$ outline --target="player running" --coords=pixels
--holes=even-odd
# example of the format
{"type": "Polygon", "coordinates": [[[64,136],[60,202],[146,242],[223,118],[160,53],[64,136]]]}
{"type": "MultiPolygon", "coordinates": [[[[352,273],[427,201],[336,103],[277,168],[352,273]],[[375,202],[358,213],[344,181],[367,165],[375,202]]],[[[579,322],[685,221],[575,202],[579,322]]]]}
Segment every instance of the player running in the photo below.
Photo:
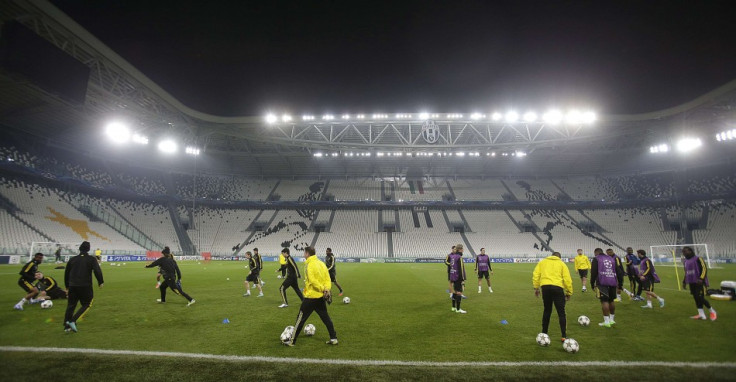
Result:
{"type": "Polygon", "coordinates": [[[464,287],[464,283],[466,279],[465,267],[462,258],[464,248],[462,244],[457,244],[455,247],[455,252],[449,256],[450,270],[450,280],[453,285],[452,307],[451,311],[463,314],[467,313],[466,311],[461,309],[462,294],[464,287]]]}
{"type": "Polygon", "coordinates": [[[336,279],[336,263],[334,254],[332,252],[331,248],[326,248],[326,256],[325,263],[328,269],[329,275],[332,283],[333,283],[338,287],[339,291],[339,296],[343,296],[343,290],[339,284],[336,279]]]}
{"type": "Polygon", "coordinates": [[[304,297],[300,289],[299,290],[298,280],[301,276],[295,261],[290,255],[290,251],[289,248],[282,248],[281,254],[284,258],[286,262],[276,272],[285,272],[284,280],[279,289],[283,302],[279,307],[280,308],[288,307],[288,302],[286,292],[289,287],[293,288],[298,297],[303,301],[304,297]]]}
{"type": "Polygon", "coordinates": [[[43,261],[44,255],[41,253],[36,253],[31,261],[25,264],[24,265],[19,273],[20,277],[17,284],[27,293],[14,307],[14,309],[23,311],[23,306],[27,303],[33,303],[37,302],[34,298],[38,295],[39,291],[33,284],[36,280],[35,277],[38,267],[43,261]]]}
{"type": "Polygon", "coordinates": [[[245,255],[249,262],[249,267],[250,271],[246,278],[245,283],[246,293],[242,296],[247,297],[251,295],[250,291],[251,287],[250,283],[252,282],[257,287],[259,291],[259,295],[256,297],[264,297],[261,284],[259,283],[260,277],[260,268],[261,266],[258,260],[261,256],[255,256],[248,250],[245,255]]]}
{"type": "Polygon", "coordinates": [[[66,332],[77,332],[77,321],[85,315],[91,307],[94,299],[94,294],[92,286],[92,274],[93,272],[100,288],[104,285],[103,275],[98,262],[95,258],[89,255],[90,247],[90,242],[84,241],[79,248],[80,253],[69,260],[65,269],[64,281],[67,292],[67,308],[65,313],[64,328],[66,332]],[[80,309],[75,312],[76,306],[79,302],[81,305],[80,309]]]}
{"type": "Polygon", "coordinates": [[[491,266],[490,259],[485,252],[485,248],[481,248],[481,253],[476,256],[475,266],[475,270],[477,274],[478,278],[478,293],[481,293],[482,287],[481,289],[482,279],[485,278],[488,286],[489,293],[493,293],[490,280],[490,275],[492,275],[493,271],[491,266]]]}
{"type": "Polygon", "coordinates": [[[338,345],[337,335],[332,321],[327,311],[327,305],[331,300],[331,283],[326,265],[317,258],[315,249],[312,247],[306,247],[304,251],[305,263],[305,280],[304,297],[296,320],[295,329],[292,334],[291,338],[282,343],[287,346],[294,346],[298,337],[310,315],[316,311],[320,318],[327,328],[330,338],[326,343],[329,345],[338,345]]]}
{"type": "Polygon", "coordinates": [[[655,298],[660,302],[660,308],[665,307],[665,300],[654,293],[654,283],[659,282],[659,278],[656,274],[654,267],[650,259],[646,255],[646,250],[641,249],[636,252],[640,260],[639,271],[639,277],[642,288],[647,296],[647,304],[640,307],[647,309],[652,309],[652,304],[651,300],[653,296],[655,298]]]}
{"type": "Polygon", "coordinates": [[[573,293],[573,289],[572,282],[568,266],[561,259],[561,254],[556,252],[540,261],[536,266],[533,272],[533,285],[536,297],[540,297],[540,288],[544,307],[542,322],[542,332],[548,335],[549,324],[552,312],[552,306],[554,305],[558,315],[562,338],[563,343],[566,338],[566,316],[565,305],[573,293]]]}
{"type": "Polygon", "coordinates": [[[36,303],[45,300],[67,299],[67,293],[64,289],[60,288],[58,283],[53,277],[49,276],[44,276],[44,274],[38,271],[35,275],[36,282],[36,286],[39,290],[39,294],[36,303]]]}
{"type": "Polygon", "coordinates": [[[591,288],[595,291],[600,301],[604,320],[599,326],[610,328],[615,323],[614,319],[615,313],[615,297],[621,289],[623,285],[623,272],[621,268],[616,266],[616,259],[609,255],[603,253],[603,249],[597,248],[594,250],[595,256],[591,265],[591,277],[590,282],[591,288]]]}
{"type": "Polygon", "coordinates": [[[152,263],[145,266],[147,268],[160,267],[160,272],[164,280],[160,287],[160,292],[161,298],[156,300],[158,303],[166,303],[166,292],[167,288],[171,288],[174,293],[183,297],[188,301],[187,306],[190,306],[197,301],[181,289],[181,273],[179,267],[170,251],[169,247],[164,247],[161,253],[164,255],[152,263]]]}
{"type": "Polygon", "coordinates": [[[589,269],[591,269],[591,263],[588,257],[584,254],[582,249],[577,249],[577,255],[574,260],[574,264],[575,270],[579,275],[582,283],[582,292],[586,292],[587,288],[586,286],[589,269]]]}
{"type": "Polygon", "coordinates": [[[717,313],[711,305],[705,298],[705,291],[709,284],[707,273],[708,269],[704,260],[696,255],[691,247],[683,247],[682,252],[685,258],[684,263],[685,275],[682,283],[684,288],[689,286],[690,292],[693,296],[699,314],[690,317],[693,319],[700,320],[706,320],[706,316],[703,308],[704,306],[710,310],[710,319],[714,322],[717,318],[717,313]]]}

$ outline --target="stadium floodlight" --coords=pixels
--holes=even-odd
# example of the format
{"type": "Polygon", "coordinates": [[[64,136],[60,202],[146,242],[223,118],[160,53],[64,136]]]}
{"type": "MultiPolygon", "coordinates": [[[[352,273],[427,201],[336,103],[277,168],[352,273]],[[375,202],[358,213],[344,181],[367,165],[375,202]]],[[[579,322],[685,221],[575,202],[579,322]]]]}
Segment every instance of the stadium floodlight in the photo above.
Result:
{"type": "Polygon", "coordinates": [[[273,124],[277,122],[278,121],[278,117],[275,115],[271,113],[270,113],[266,115],[265,119],[268,124],[273,124]]]}
{"type": "Polygon", "coordinates": [[[536,121],[537,119],[537,115],[535,112],[531,111],[527,111],[523,116],[524,121],[527,122],[531,123],[536,121]]]}
{"type": "Polygon", "coordinates": [[[736,129],[732,129],[732,130],[725,131],[719,132],[721,133],[716,134],[716,140],[720,142],[723,141],[730,141],[736,139],[736,129]]]}
{"type": "Polygon", "coordinates": [[[552,125],[556,125],[560,123],[562,121],[563,117],[562,113],[559,110],[553,109],[548,111],[543,115],[543,121],[548,124],[552,125]]]}
{"type": "Polygon", "coordinates": [[[370,152],[367,152],[366,151],[365,156],[370,157],[371,157],[371,153],[370,152]]]}
{"type": "Polygon", "coordinates": [[[150,142],[149,141],[148,137],[135,133],[137,134],[133,134],[132,138],[132,142],[137,144],[146,145],[150,142]]]}
{"type": "Polygon", "coordinates": [[[290,122],[292,119],[291,115],[285,114],[283,114],[281,118],[282,122],[290,122]]]}
{"type": "Polygon", "coordinates": [[[335,152],[331,154],[332,157],[336,157],[340,154],[336,152],[335,152]]]}
{"type": "Polygon", "coordinates": [[[378,157],[383,157],[384,155],[384,153],[382,152],[377,152],[376,155],[378,157]]]}
{"type": "Polygon", "coordinates": [[[503,118],[502,114],[498,112],[494,112],[492,115],[492,120],[494,121],[498,121],[502,119],[503,118]]]}
{"type": "Polygon", "coordinates": [[[163,139],[165,140],[161,140],[158,144],[158,150],[166,154],[175,154],[178,148],[176,142],[170,139],[163,139]]]}
{"type": "Polygon", "coordinates": [[[384,119],[388,117],[388,115],[384,114],[373,114],[372,118],[375,119],[384,119]]]}
{"type": "Polygon", "coordinates": [[[514,111],[508,111],[505,115],[505,121],[508,123],[513,123],[517,121],[519,117],[518,113],[514,111]]]}
{"type": "Polygon", "coordinates": [[[421,120],[425,120],[429,118],[430,114],[427,112],[423,112],[419,113],[419,119],[421,120]]]}
{"type": "Polygon", "coordinates": [[[522,151],[515,151],[515,153],[514,153],[516,157],[523,157],[527,156],[527,153],[522,151]]]}
{"type": "Polygon", "coordinates": [[[471,119],[474,120],[478,120],[484,117],[484,115],[480,113],[476,112],[475,112],[471,114],[471,119]]]}
{"type": "Polygon", "coordinates": [[[193,146],[187,146],[185,149],[185,153],[191,155],[196,156],[200,155],[200,149],[193,146]]]}
{"type": "Polygon", "coordinates": [[[314,120],[314,116],[312,115],[303,115],[302,118],[303,121],[309,121],[314,120]]]}
{"type": "Polygon", "coordinates": [[[325,120],[332,120],[334,119],[334,115],[328,114],[324,114],[326,115],[323,115],[322,119],[325,120]]]}
{"type": "Polygon", "coordinates": [[[579,110],[573,109],[572,108],[565,116],[565,121],[567,124],[574,125],[580,124],[582,121],[582,114],[579,110]]]}
{"type": "Polygon", "coordinates": [[[355,117],[358,119],[364,119],[365,117],[365,115],[363,114],[359,114],[355,117]]]}
{"type": "Polygon", "coordinates": [[[678,151],[683,153],[687,153],[697,149],[702,145],[702,141],[698,138],[694,138],[686,137],[688,138],[683,138],[678,141],[676,145],[678,151]]]}
{"type": "Polygon", "coordinates": [[[650,147],[650,153],[656,154],[661,153],[665,153],[669,151],[669,147],[667,144],[661,143],[663,144],[654,145],[650,147]]]}
{"type": "Polygon", "coordinates": [[[122,144],[127,143],[130,139],[130,131],[127,126],[122,123],[118,122],[111,122],[106,126],[105,131],[106,134],[111,141],[118,144],[122,144]]]}
{"type": "Polygon", "coordinates": [[[465,153],[463,152],[457,152],[455,155],[459,157],[464,157],[465,155],[465,153]]]}
{"type": "Polygon", "coordinates": [[[342,119],[347,120],[350,118],[349,114],[343,114],[342,117],[342,119]]]}
{"type": "Polygon", "coordinates": [[[597,116],[595,112],[591,111],[587,111],[583,113],[582,112],[581,120],[582,118],[582,122],[589,125],[594,123],[597,119],[597,116]]]}
{"type": "Polygon", "coordinates": [[[324,154],[321,152],[317,152],[313,153],[313,156],[316,157],[320,158],[323,157],[324,154]]]}

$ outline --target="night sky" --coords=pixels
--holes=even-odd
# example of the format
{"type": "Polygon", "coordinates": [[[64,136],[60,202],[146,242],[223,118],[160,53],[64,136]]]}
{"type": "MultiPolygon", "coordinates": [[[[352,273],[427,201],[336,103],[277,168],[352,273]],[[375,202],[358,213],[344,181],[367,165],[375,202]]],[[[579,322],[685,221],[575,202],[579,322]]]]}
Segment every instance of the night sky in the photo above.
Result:
{"type": "Polygon", "coordinates": [[[186,105],[204,112],[220,115],[262,115],[267,111],[289,111],[295,114],[399,112],[470,112],[509,108],[542,110],[553,105],[590,107],[602,113],[638,113],[666,108],[685,102],[736,78],[736,1],[509,1],[276,1],[51,0],[59,8],[186,105]]]}

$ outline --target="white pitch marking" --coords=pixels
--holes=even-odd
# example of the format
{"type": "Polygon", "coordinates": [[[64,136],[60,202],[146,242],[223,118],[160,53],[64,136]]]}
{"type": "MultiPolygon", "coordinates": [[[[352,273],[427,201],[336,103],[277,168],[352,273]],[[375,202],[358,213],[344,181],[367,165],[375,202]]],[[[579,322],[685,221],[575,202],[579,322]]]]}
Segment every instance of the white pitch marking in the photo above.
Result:
{"type": "Polygon", "coordinates": [[[33,347],[11,346],[0,346],[0,351],[9,352],[60,353],[80,353],[84,354],[159,357],[206,359],[234,362],[298,363],[303,364],[316,364],[362,366],[400,366],[423,367],[454,367],[458,366],[481,367],[518,367],[533,366],[548,367],[552,366],[585,367],[597,366],[602,367],[626,367],[649,366],[689,368],[706,368],[710,367],[731,368],[736,368],[736,362],[680,362],[658,361],[561,361],[494,362],[440,362],[418,361],[372,360],[353,360],[302,358],[282,357],[220,355],[197,353],[146,351],[77,348],[33,347]]]}

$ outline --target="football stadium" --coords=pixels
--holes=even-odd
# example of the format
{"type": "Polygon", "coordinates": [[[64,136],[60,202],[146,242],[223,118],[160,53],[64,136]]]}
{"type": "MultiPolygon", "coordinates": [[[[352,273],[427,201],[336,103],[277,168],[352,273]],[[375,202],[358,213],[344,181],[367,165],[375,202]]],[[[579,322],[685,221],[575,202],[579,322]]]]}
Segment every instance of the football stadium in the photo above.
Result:
{"type": "Polygon", "coordinates": [[[1,377],[7,381],[100,379],[109,381],[336,380],[736,380],[736,72],[734,6],[730,2],[619,4],[437,2],[375,3],[146,2],[9,0],[0,2],[0,334],[1,377]],[[675,69],[643,70],[651,59],[667,49],[664,61],[681,61],[675,69]],[[557,84],[555,75],[587,77],[579,91],[557,84]],[[495,40],[517,41],[549,57],[514,52],[495,40]],[[574,65],[615,65],[626,73],[582,72],[574,65]],[[209,80],[229,76],[241,64],[249,85],[209,80]],[[482,74],[503,55],[507,73],[482,74]],[[632,29],[619,35],[607,27],[628,19],[632,29]],[[597,13],[611,16],[581,24],[571,19],[597,13]],[[518,78],[531,77],[518,91],[501,77],[518,78]],[[326,44],[347,50],[346,56],[321,49],[326,44]],[[651,31],[667,23],[675,21],[663,36],[651,31]],[[525,8],[549,18],[523,17],[525,8]],[[579,64],[576,54],[599,56],[579,64]]]}

